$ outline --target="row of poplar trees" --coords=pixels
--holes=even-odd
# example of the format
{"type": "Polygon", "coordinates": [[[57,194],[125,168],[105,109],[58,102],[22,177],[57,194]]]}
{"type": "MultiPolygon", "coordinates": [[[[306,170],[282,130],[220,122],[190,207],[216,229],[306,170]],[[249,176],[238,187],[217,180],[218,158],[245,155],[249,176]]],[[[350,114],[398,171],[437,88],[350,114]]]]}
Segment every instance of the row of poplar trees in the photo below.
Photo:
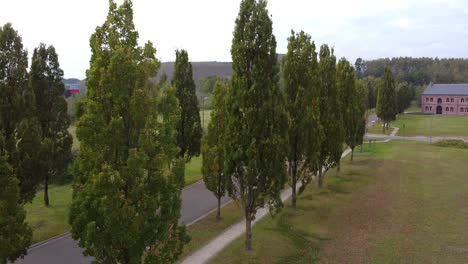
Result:
{"type": "Polygon", "coordinates": [[[49,207],[48,187],[51,181],[63,179],[68,173],[68,166],[72,159],[71,150],[72,138],[68,131],[70,120],[67,113],[67,106],[64,96],[65,88],[62,80],[63,76],[54,47],[41,44],[34,49],[31,66],[28,72],[28,60],[27,53],[22,44],[22,40],[17,31],[12,28],[11,24],[6,24],[0,30],[0,263],[12,261],[25,254],[32,237],[32,230],[25,221],[26,213],[23,208],[24,204],[32,201],[41,186],[44,192],[44,205],[49,207]]]}
{"type": "Polygon", "coordinates": [[[288,40],[288,52],[279,65],[276,49],[276,40],[272,30],[272,21],[266,7],[267,2],[262,0],[245,0],[241,2],[239,15],[236,20],[231,49],[233,73],[231,81],[226,84],[220,81],[215,84],[212,104],[211,121],[202,145],[203,162],[202,169],[206,186],[214,193],[218,200],[218,219],[220,219],[220,199],[227,194],[241,202],[245,214],[246,226],[245,250],[252,250],[252,224],[259,208],[268,207],[271,213],[275,213],[283,206],[280,194],[287,181],[292,187],[292,208],[295,212],[297,205],[297,197],[312,180],[313,176],[318,176],[318,187],[323,188],[323,172],[334,166],[339,166],[345,143],[353,151],[356,146],[362,144],[366,123],[365,114],[367,102],[367,94],[362,83],[356,80],[354,67],[344,58],[337,63],[332,49],[323,44],[317,54],[315,45],[310,36],[303,32],[297,33],[293,31],[288,40]],[[280,65],[285,87],[280,87],[280,65]]]}

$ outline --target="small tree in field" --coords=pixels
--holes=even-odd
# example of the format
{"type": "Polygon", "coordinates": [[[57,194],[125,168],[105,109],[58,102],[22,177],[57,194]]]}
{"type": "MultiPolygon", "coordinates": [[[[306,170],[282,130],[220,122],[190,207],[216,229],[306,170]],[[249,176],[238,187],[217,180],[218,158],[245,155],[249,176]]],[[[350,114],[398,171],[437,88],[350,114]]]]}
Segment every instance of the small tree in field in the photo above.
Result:
{"type": "Polygon", "coordinates": [[[202,170],[205,186],[214,194],[218,201],[217,212],[217,219],[221,219],[221,212],[220,207],[221,203],[221,199],[226,193],[230,177],[224,174],[224,140],[226,121],[226,108],[225,103],[228,90],[226,85],[222,81],[218,80],[214,86],[211,116],[211,121],[208,127],[208,131],[204,138],[202,146],[202,170]]]}
{"type": "Polygon", "coordinates": [[[282,92],[279,86],[279,70],[276,51],[276,41],[272,31],[272,22],[266,7],[266,1],[260,0],[243,0],[240,5],[240,10],[235,22],[234,36],[231,49],[233,73],[230,90],[227,100],[228,117],[226,126],[225,145],[225,174],[230,175],[233,183],[230,192],[231,196],[240,200],[243,207],[246,223],[246,231],[245,250],[252,251],[252,222],[258,209],[267,206],[273,214],[282,206],[280,194],[286,180],[286,153],[287,119],[282,92]]]}
{"type": "Polygon", "coordinates": [[[49,206],[49,202],[48,187],[51,179],[56,179],[63,178],[68,172],[68,166],[72,158],[71,152],[72,138],[68,131],[70,124],[70,119],[67,113],[67,104],[64,97],[65,88],[62,80],[63,72],[59,65],[58,57],[53,46],[46,47],[43,43],[39,47],[34,50],[30,74],[30,84],[34,92],[38,120],[41,128],[41,146],[40,151],[41,165],[41,169],[37,172],[42,180],[44,188],[44,202],[45,206],[49,206]]]}
{"type": "Polygon", "coordinates": [[[377,104],[377,116],[382,120],[383,124],[383,131],[385,132],[389,127],[390,122],[396,119],[397,110],[396,95],[395,83],[393,75],[390,69],[386,68],[383,76],[380,82],[378,91],[377,104]]]}
{"type": "Polygon", "coordinates": [[[301,190],[303,190],[311,178],[310,172],[315,172],[317,169],[317,159],[321,137],[321,128],[319,120],[318,98],[319,90],[317,79],[318,62],[314,44],[311,40],[310,36],[301,31],[298,35],[293,31],[291,36],[288,39],[288,51],[286,55],[283,59],[283,75],[285,87],[286,107],[288,114],[288,134],[289,138],[288,145],[288,171],[292,189],[292,207],[295,212],[297,200],[296,187],[298,181],[302,180],[302,185],[301,190]]]}

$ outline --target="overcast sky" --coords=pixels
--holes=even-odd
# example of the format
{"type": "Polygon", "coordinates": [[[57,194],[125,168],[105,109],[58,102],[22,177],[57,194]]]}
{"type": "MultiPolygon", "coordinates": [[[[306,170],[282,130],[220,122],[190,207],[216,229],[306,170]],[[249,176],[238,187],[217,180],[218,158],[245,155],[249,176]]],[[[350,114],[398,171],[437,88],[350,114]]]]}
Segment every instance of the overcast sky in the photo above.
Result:
{"type": "MultiPolygon", "coordinates": [[[[286,53],[287,39],[291,29],[298,31],[303,30],[310,34],[317,45],[327,43],[335,47],[336,57],[345,57],[353,62],[358,56],[367,59],[398,56],[461,57],[468,57],[468,1],[463,0],[294,0],[270,0],[267,5],[273,20],[274,33],[278,42],[277,53],[286,53]]],[[[164,61],[173,61],[175,57],[174,49],[186,48],[192,61],[231,61],[230,50],[234,21],[239,9],[240,0],[133,0],[135,25],[140,35],[140,43],[152,40],[158,50],[157,57],[164,61]]],[[[0,25],[10,21],[23,38],[23,43],[31,55],[34,48],[41,42],[55,46],[66,77],[84,78],[90,59],[89,38],[96,26],[101,25],[106,18],[108,7],[108,0],[0,0],[0,25]]],[[[124,0],[116,0],[118,4],[124,0]]]]}

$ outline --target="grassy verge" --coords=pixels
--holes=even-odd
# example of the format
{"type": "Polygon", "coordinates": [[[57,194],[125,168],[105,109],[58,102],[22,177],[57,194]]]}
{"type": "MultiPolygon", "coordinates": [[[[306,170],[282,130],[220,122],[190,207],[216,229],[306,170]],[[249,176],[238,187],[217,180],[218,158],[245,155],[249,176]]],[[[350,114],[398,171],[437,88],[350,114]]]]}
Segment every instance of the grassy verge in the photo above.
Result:
{"type": "Polygon", "coordinates": [[[43,192],[41,191],[37,193],[32,203],[25,206],[27,213],[27,221],[33,230],[33,243],[35,243],[66,232],[69,230],[68,220],[69,206],[71,202],[72,194],[71,185],[64,185],[62,186],[50,186],[49,191],[50,207],[45,207],[43,200],[43,192]]]}
{"type": "Polygon", "coordinates": [[[239,238],[211,261],[213,263],[405,263],[465,263],[468,258],[468,206],[466,202],[468,198],[468,183],[466,177],[468,154],[466,150],[454,148],[443,148],[420,143],[408,142],[393,142],[386,144],[379,144],[373,149],[364,149],[363,153],[356,152],[354,165],[344,160],[341,173],[330,171],[326,177],[326,187],[321,191],[314,187],[308,189],[298,200],[298,210],[295,214],[291,213],[288,201],[286,208],[274,218],[268,217],[260,221],[254,228],[254,250],[247,254],[243,249],[243,237],[239,238]]]}
{"type": "Polygon", "coordinates": [[[222,208],[221,212],[222,220],[218,221],[216,218],[216,212],[213,212],[206,217],[199,221],[188,227],[188,233],[192,238],[190,242],[184,248],[184,252],[180,259],[183,259],[192,253],[209,243],[213,239],[220,234],[229,227],[243,219],[243,216],[241,207],[237,202],[232,202],[222,208]]]}

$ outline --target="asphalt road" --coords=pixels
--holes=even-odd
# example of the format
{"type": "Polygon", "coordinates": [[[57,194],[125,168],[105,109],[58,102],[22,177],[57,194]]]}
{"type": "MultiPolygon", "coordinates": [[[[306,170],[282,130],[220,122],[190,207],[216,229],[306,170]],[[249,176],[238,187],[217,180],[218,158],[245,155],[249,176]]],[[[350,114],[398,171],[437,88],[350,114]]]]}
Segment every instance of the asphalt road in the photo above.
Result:
{"type": "MultiPolygon", "coordinates": [[[[86,257],[82,254],[82,250],[78,245],[77,241],[73,240],[70,234],[68,233],[34,246],[29,249],[27,254],[24,259],[20,259],[15,263],[34,264],[86,264],[91,263],[93,259],[90,257],[86,257]]],[[[181,221],[185,224],[190,224],[198,220],[210,212],[216,209],[217,205],[217,201],[213,194],[206,189],[202,180],[183,189],[182,196],[182,212],[181,221]]],[[[226,197],[221,200],[223,205],[230,201],[230,199],[226,197]]]]}

